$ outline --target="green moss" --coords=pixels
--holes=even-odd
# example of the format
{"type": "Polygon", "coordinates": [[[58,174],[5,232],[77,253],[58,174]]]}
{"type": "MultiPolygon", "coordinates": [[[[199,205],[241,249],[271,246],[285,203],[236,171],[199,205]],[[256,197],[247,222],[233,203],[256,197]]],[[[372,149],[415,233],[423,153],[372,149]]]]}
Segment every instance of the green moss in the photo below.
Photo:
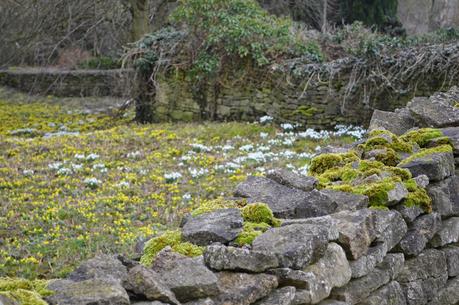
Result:
{"type": "Polygon", "coordinates": [[[266,223],[259,223],[245,222],[243,227],[243,231],[239,234],[235,241],[236,244],[240,246],[249,245],[253,242],[255,238],[267,231],[267,230],[272,227],[268,224],[266,223]]]}
{"type": "Polygon", "coordinates": [[[206,213],[211,212],[218,209],[234,208],[238,208],[245,205],[245,201],[227,200],[225,200],[225,199],[221,197],[213,200],[205,200],[201,202],[199,207],[191,212],[192,217],[193,216],[197,216],[206,213]]]}
{"type": "Polygon", "coordinates": [[[449,145],[443,145],[431,148],[423,149],[416,153],[403,160],[403,161],[399,163],[399,166],[408,164],[409,163],[419,158],[427,157],[427,156],[439,153],[452,153],[453,151],[452,147],[449,145]]]}
{"type": "Polygon", "coordinates": [[[272,226],[279,226],[280,224],[279,220],[275,218],[272,211],[267,204],[263,203],[253,203],[255,204],[250,204],[246,206],[241,210],[244,221],[248,222],[257,223],[264,223],[268,224],[272,226]]]}
{"type": "Polygon", "coordinates": [[[173,251],[180,254],[190,257],[193,257],[202,255],[204,251],[204,247],[201,247],[193,244],[189,242],[182,242],[173,246],[172,247],[173,251]]]}
{"type": "Polygon", "coordinates": [[[394,140],[398,137],[393,133],[385,129],[377,129],[370,131],[369,135],[370,139],[372,137],[376,137],[381,135],[385,135],[390,137],[390,138],[394,140]]]}
{"type": "Polygon", "coordinates": [[[146,244],[144,249],[144,253],[140,261],[143,265],[150,266],[153,262],[157,254],[163,249],[169,245],[175,252],[188,256],[200,256],[203,252],[203,248],[192,244],[187,242],[182,242],[182,237],[181,232],[177,230],[178,231],[167,231],[161,236],[150,239],[146,244]]]}
{"type": "Polygon", "coordinates": [[[305,105],[298,107],[294,112],[294,114],[301,115],[309,118],[314,116],[315,114],[319,112],[319,111],[316,107],[308,106],[303,106],[305,105]]]}
{"type": "Polygon", "coordinates": [[[28,305],[45,305],[47,304],[42,298],[50,295],[53,293],[47,289],[48,281],[42,280],[35,280],[31,281],[23,279],[17,278],[0,278],[0,294],[21,304],[28,305]]]}
{"type": "Polygon", "coordinates": [[[432,212],[432,200],[427,193],[426,190],[419,187],[418,186],[415,190],[410,192],[407,197],[404,201],[404,205],[409,207],[414,206],[418,206],[422,208],[425,212],[430,213],[432,212]]]}
{"type": "Polygon", "coordinates": [[[395,166],[400,162],[400,158],[393,148],[385,148],[383,152],[375,155],[375,160],[376,160],[388,166],[395,166]]]}
{"type": "Polygon", "coordinates": [[[395,188],[395,184],[397,181],[394,176],[390,178],[387,178],[377,182],[366,185],[362,185],[354,188],[354,193],[365,195],[369,197],[370,206],[385,206],[388,200],[388,192],[395,188]]]}
{"type": "Polygon", "coordinates": [[[391,141],[390,141],[385,137],[377,136],[368,139],[365,144],[365,147],[372,148],[382,146],[391,146],[389,145],[393,142],[391,141]]]}
{"type": "Polygon", "coordinates": [[[21,289],[17,289],[19,290],[9,291],[0,291],[0,295],[7,297],[7,298],[17,302],[18,304],[25,305],[47,305],[47,301],[46,303],[42,298],[40,294],[34,291],[27,290],[21,289]]]}
{"type": "Polygon", "coordinates": [[[409,170],[397,167],[388,167],[383,170],[390,172],[392,175],[400,177],[403,182],[412,178],[412,175],[410,171],[409,170]]]}
{"type": "Polygon", "coordinates": [[[311,160],[309,172],[313,175],[319,175],[330,169],[337,167],[344,166],[344,165],[353,161],[359,160],[359,159],[355,152],[347,152],[349,153],[333,154],[324,154],[317,156],[311,160]]]}
{"type": "Polygon", "coordinates": [[[431,128],[422,128],[424,129],[419,129],[410,131],[400,137],[401,140],[405,142],[414,142],[418,144],[421,148],[426,146],[432,139],[440,137],[443,137],[443,133],[440,130],[431,128]]]}

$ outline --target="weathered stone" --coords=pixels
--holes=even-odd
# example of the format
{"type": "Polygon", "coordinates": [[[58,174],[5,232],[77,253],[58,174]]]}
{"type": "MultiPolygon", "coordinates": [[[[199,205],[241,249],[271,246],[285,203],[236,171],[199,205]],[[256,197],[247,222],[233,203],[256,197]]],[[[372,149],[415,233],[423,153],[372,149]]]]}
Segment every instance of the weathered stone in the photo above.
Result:
{"type": "Polygon", "coordinates": [[[217,295],[220,291],[218,287],[218,279],[204,264],[202,257],[190,258],[172,252],[168,250],[163,250],[156,257],[152,267],[153,271],[157,272],[163,281],[172,291],[180,302],[184,302],[196,299],[209,297],[217,295]]]}
{"type": "Polygon", "coordinates": [[[405,221],[408,225],[412,224],[415,219],[419,216],[424,213],[423,209],[419,206],[409,206],[409,207],[402,203],[395,207],[395,208],[402,216],[405,221]]]}
{"type": "Polygon", "coordinates": [[[240,210],[236,209],[222,209],[203,214],[195,217],[191,217],[183,226],[182,235],[183,240],[191,242],[197,245],[205,246],[217,242],[225,244],[234,240],[242,230],[243,224],[243,219],[240,210]]]}
{"type": "Polygon", "coordinates": [[[441,251],[434,249],[427,249],[416,257],[406,260],[403,269],[396,279],[401,283],[405,283],[407,282],[426,279],[430,277],[439,277],[444,274],[447,274],[447,270],[446,259],[445,254],[441,251]]]}
{"type": "Polygon", "coordinates": [[[459,155],[459,127],[452,127],[448,128],[445,128],[441,129],[442,132],[444,136],[447,136],[450,140],[450,141],[453,146],[455,155],[459,155]]]}
{"type": "Polygon", "coordinates": [[[451,279],[446,283],[446,287],[438,292],[434,297],[431,302],[427,303],[430,305],[455,305],[459,304],[459,277],[456,277],[451,279]]]}
{"type": "Polygon", "coordinates": [[[440,181],[455,174],[455,166],[453,154],[449,152],[444,152],[442,153],[433,153],[429,155],[422,157],[416,158],[407,163],[403,163],[400,167],[405,168],[409,170],[413,176],[418,176],[424,174],[428,176],[430,181],[433,182],[440,181]]]}
{"type": "Polygon", "coordinates": [[[333,298],[338,300],[347,302],[351,304],[356,304],[363,301],[374,291],[380,287],[388,283],[391,279],[389,271],[380,269],[377,267],[371,272],[366,276],[350,281],[346,286],[339,288],[334,288],[331,294],[333,298]]]}
{"type": "Polygon", "coordinates": [[[395,281],[393,281],[383,286],[371,294],[367,299],[357,305],[406,305],[406,301],[404,293],[399,283],[395,281]]]}
{"type": "Polygon", "coordinates": [[[349,305],[349,303],[335,300],[325,300],[321,302],[317,305],[349,305]]]}
{"type": "Polygon", "coordinates": [[[167,304],[162,302],[156,301],[144,301],[140,302],[136,302],[130,304],[132,305],[169,305],[167,304]]]}
{"type": "Polygon", "coordinates": [[[376,268],[368,274],[362,277],[350,281],[346,286],[339,288],[334,288],[331,294],[334,299],[347,302],[351,304],[354,304],[365,301],[371,293],[380,287],[388,283],[398,275],[403,266],[404,258],[402,254],[388,254],[380,264],[378,264],[376,268]]]}
{"type": "Polygon", "coordinates": [[[395,183],[395,187],[389,191],[387,193],[387,206],[391,206],[395,205],[399,203],[408,196],[408,191],[405,185],[404,184],[399,182],[400,183],[395,183]]]}
{"type": "Polygon", "coordinates": [[[222,272],[218,274],[219,282],[219,286],[222,292],[221,294],[214,298],[215,305],[249,305],[269,295],[273,289],[277,288],[278,284],[277,278],[274,275],[260,274],[232,273],[228,272],[222,272]]]}
{"type": "Polygon", "coordinates": [[[337,206],[329,197],[316,190],[309,192],[305,192],[298,189],[290,188],[267,178],[250,176],[245,182],[238,185],[235,192],[235,196],[247,198],[252,202],[263,202],[269,205],[276,217],[285,219],[292,218],[306,218],[327,215],[334,212],[337,206]]]}
{"type": "Polygon", "coordinates": [[[215,305],[215,303],[212,299],[208,298],[204,299],[201,299],[192,301],[185,303],[182,304],[184,305],[215,305]]]}
{"type": "Polygon", "coordinates": [[[351,271],[344,252],[340,246],[334,243],[330,243],[324,256],[315,264],[309,266],[302,270],[293,270],[288,268],[276,269],[269,271],[278,277],[280,286],[293,286],[299,289],[297,292],[296,302],[309,303],[315,304],[328,297],[332,288],[337,287],[341,287],[348,283],[351,277],[351,271]]]}
{"type": "Polygon", "coordinates": [[[433,247],[440,247],[452,243],[459,242],[459,217],[453,217],[443,221],[441,228],[434,236],[430,242],[433,247]]]}
{"type": "Polygon", "coordinates": [[[445,287],[448,278],[447,273],[438,277],[430,277],[424,280],[417,280],[406,283],[400,283],[402,288],[405,292],[406,300],[408,305],[422,305],[426,304],[431,300],[437,295],[438,295],[439,291],[445,287]]]}
{"type": "Polygon", "coordinates": [[[314,177],[308,176],[303,176],[295,173],[287,169],[276,169],[268,174],[266,177],[280,184],[284,185],[288,187],[295,188],[306,192],[311,191],[317,187],[318,183],[318,179],[314,177]]]}
{"type": "Polygon", "coordinates": [[[375,222],[376,240],[387,244],[387,251],[389,251],[397,245],[405,235],[407,231],[407,226],[400,213],[394,210],[384,211],[386,210],[377,210],[373,212],[375,216],[375,222]]]}
{"type": "Polygon", "coordinates": [[[283,221],[281,225],[281,226],[285,226],[297,224],[303,224],[318,225],[326,227],[328,231],[328,237],[329,241],[333,241],[338,239],[339,237],[339,233],[337,225],[337,221],[329,215],[325,216],[311,218],[293,219],[288,219],[283,221]]]}
{"type": "Polygon", "coordinates": [[[129,272],[128,277],[125,287],[128,291],[131,291],[136,294],[149,300],[156,301],[154,300],[160,301],[171,304],[179,304],[173,293],[169,289],[162,281],[159,275],[153,271],[141,265],[132,268],[129,272]]]}
{"type": "Polygon", "coordinates": [[[374,211],[369,209],[364,209],[353,212],[342,212],[331,215],[336,221],[339,233],[338,243],[344,248],[349,258],[354,259],[354,260],[366,254],[371,244],[376,237],[375,222],[375,218],[374,211]]]}
{"type": "Polygon", "coordinates": [[[432,199],[432,204],[433,210],[438,212],[441,216],[445,217],[452,216],[459,216],[459,176],[453,176],[442,181],[429,185],[427,189],[429,195],[432,199]]]}
{"type": "Polygon", "coordinates": [[[321,192],[329,197],[333,201],[336,203],[337,207],[335,212],[348,211],[354,211],[366,208],[368,207],[369,201],[368,197],[364,195],[359,195],[346,192],[337,191],[333,190],[322,190],[321,192]]]}
{"type": "Polygon", "coordinates": [[[287,226],[278,228],[274,228],[257,237],[253,243],[253,250],[257,251],[274,253],[277,257],[281,267],[286,267],[296,269],[301,269],[312,263],[316,262],[324,253],[327,247],[329,233],[327,228],[319,225],[299,224],[287,226]]]}
{"type": "Polygon", "coordinates": [[[459,245],[450,245],[440,250],[445,253],[445,254],[447,262],[448,273],[449,277],[452,277],[459,276],[459,245]]]}
{"type": "Polygon", "coordinates": [[[14,300],[11,299],[6,297],[7,296],[0,295],[0,305],[19,305],[19,303],[14,300]]]}
{"type": "Polygon", "coordinates": [[[309,289],[312,303],[317,303],[329,296],[333,287],[342,287],[350,281],[351,277],[351,270],[344,251],[340,246],[334,243],[330,243],[323,257],[316,263],[307,267],[304,272],[313,274],[314,281],[310,282],[309,289]]]}
{"type": "Polygon", "coordinates": [[[81,263],[79,267],[69,275],[68,279],[75,281],[81,281],[91,279],[104,279],[115,280],[121,283],[127,278],[127,268],[117,259],[112,256],[106,255],[100,255],[88,260],[81,263]]]}
{"type": "Polygon", "coordinates": [[[362,256],[355,260],[349,262],[352,272],[352,278],[359,278],[366,275],[372,271],[373,271],[376,266],[377,265],[382,262],[387,253],[387,243],[381,243],[377,245],[370,248],[369,249],[367,254],[362,256]]]}
{"type": "Polygon", "coordinates": [[[247,249],[231,247],[227,247],[222,245],[212,245],[207,247],[204,256],[204,260],[207,266],[214,270],[220,271],[224,270],[241,271],[259,273],[263,272],[269,269],[278,267],[279,263],[277,258],[275,255],[268,252],[264,252],[252,251],[247,249]]]}
{"type": "Polygon", "coordinates": [[[420,253],[424,250],[427,244],[441,227],[441,219],[439,213],[430,213],[432,214],[427,214],[420,217],[415,220],[407,233],[400,242],[398,246],[398,249],[408,256],[418,255],[420,253]]]}
{"type": "Polygon", "coordinates": [[[413,128],[415,123],[413,119],[408,116],[399,113],[382,111],[376,109],[373,113],[370,123],[369,130],[384,129],[388,130],[397,135],[401,135],[408,131],[409,129],[413,128]]]}
{"type": "Polygon", "coordinates": [[[296,291],[295,287],[288,286],[290,287],[285,287],[278,289],[274,291],[267,297],[255,303],[255,305],[291,305],[295,296],[295,291],[296,291]]]}
{"type": "Polygon", "coordinates": [[[429,184],[430,183],[429,178],[427,175],[420,175],[418,176],[413,178],[418,186],[422,188],[426,188],[429,184]]]}
{"type": "Polygon", "coordinates": [[[389,253],[378,266],[380,269],[388,271],[390,276],[391,280],[395,280],[402,271],[404,266],[405,260],[404,255],[401,253],[389,253]]]}
{"type": "Polygon", "coordinates": [[[421,305],[425,304],[435,296],[442,287],[443,289],[448,277],[448,272],[445,254],[439,250],[431,249],[427,249],[417,256],[406,261],[402,270],[396,279],[401,285],[405,292],[408,305],[421,305]]]}
{"type": "Polygon", "coordinates": [[[459,108],[456,108],[454,103],[458,100],[458,91],[457,87],[453,87],[446,93],[436,93],[429,98],[421,97],[416,97],[410,102],[407,105],[408,110],[417,118],[419,125],[423,127],[433,127],[437,128],[444,127],[452,127],[459,126],[459,108]]]}
{"type": "Polygon", "coordinates": [[[58,280],[54,281],[48,285],[48,289],[55,293],[45,299],[51,305],[121,305],[129,305],[130,303],[128,295],[124,288],[120,284],[117,280],[105,281],[100,279],[89,279],[76,282],[68,280],[58,280]]]}

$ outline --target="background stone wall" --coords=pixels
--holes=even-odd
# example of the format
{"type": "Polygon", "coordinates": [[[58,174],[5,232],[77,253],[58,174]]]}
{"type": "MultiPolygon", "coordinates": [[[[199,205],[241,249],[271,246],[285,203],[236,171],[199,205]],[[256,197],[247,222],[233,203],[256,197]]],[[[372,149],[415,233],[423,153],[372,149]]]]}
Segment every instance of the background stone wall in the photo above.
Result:
{"type": "Polygon", "coordinates": [[[0,85],[7,86],[32,94],[49,95],[61,97],[110,96],[116,96],[120,97],[129,95],[129,86],[127,81],[130,78],[131,70],[66,70],[38,68],[23,68],[25,69],[5,70],[0,70],[0,85]]]}

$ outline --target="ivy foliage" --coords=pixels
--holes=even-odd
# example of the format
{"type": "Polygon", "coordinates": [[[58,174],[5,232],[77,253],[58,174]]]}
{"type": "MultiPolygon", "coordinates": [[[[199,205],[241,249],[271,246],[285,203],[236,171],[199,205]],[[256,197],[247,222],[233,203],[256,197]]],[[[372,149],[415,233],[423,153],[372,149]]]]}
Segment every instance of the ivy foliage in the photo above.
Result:
{"type": "Polygon", "coordinates": [[[261,8],[255,0],[181,0],[177,8],[172,14],[170,18],[173,27],[164,29],[146,36],[139,42],[135,51],[130,52],[135,59],[135,67],[143,72],[165,70],[174,67],[186,72],[187,76],[194,82],[217,80],[238,71],[242,68],[259,68],[278,61],[284,58],[304,57],[312,61],[322,61],[322,56],[318,44],[312,41],[304,41],[294,35],[291,31],[291,20],[287,18],[281,18],[271,15],[261,8]]]}

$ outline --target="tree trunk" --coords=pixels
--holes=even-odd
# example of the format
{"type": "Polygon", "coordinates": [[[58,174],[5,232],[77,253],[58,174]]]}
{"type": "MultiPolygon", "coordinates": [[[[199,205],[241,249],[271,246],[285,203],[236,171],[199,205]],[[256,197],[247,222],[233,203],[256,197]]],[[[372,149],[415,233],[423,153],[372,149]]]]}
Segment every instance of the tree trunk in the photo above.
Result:
{"type": "Polygon", "coordinates": [[[130,9],[132,17],[131,40],[133,42],[139,40],[145,34],[149,32],[149,9],[148,0],[130,0],[130,9]]]}

